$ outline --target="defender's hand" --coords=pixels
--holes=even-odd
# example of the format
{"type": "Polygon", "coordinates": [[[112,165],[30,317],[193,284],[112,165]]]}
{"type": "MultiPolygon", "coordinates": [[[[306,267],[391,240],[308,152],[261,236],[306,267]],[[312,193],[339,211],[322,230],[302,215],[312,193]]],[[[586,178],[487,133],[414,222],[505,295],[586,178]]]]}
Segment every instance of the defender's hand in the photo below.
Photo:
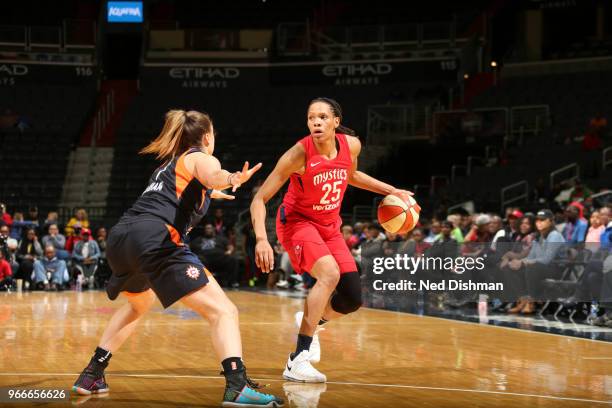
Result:
{"type": "Polygon", "coordinates": [[[218,190],[213,190],[211,194],[211,198],[213,199],[217,199],[234,200],[235,198],[235,196],[226,194],[222,191],[218,190]]]}
{"type": "Polygon", "coordinates": [[[232,192],[235,192],[237,188],[238,188],[252,177],[252,175],[262,167],[262,163],[258,163],[257,165],[250,169],[248,168],[249,164],[247,160],[243,167],[242,171],[236,172],[231,174],[228,181],[232,186],[232,192]]]}

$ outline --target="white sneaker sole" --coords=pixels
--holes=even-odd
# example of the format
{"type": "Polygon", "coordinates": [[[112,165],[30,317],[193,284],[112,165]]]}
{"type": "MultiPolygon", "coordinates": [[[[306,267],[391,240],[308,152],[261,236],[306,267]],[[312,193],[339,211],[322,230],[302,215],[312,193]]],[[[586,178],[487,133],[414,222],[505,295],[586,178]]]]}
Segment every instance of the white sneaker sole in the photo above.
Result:
{"type": "Polygon", "coordinates": [[[326,381],[326,376],[322,379],[310,378],[299,378],[294,376],[291,372],[286,369],[285,370],[283,374],[283,378],[289,381],[295,382],[306,383],[325,383],[326,381]]]}

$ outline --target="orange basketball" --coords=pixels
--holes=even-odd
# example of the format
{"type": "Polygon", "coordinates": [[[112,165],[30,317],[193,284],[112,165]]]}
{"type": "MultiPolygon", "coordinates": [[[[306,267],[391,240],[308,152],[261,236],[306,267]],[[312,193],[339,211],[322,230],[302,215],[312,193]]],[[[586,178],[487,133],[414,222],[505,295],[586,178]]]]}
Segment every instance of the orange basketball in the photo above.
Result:
{"type": "Polygon", "coordinates": [[[419,218],[419,214],[421,209],[413,197],[409,197],[407,202],[394,195],[387,195],[378,206],[377,214],[379,223],[387,231],[393,233],[404,233],[412,230],[417,225],[419,218]]]}

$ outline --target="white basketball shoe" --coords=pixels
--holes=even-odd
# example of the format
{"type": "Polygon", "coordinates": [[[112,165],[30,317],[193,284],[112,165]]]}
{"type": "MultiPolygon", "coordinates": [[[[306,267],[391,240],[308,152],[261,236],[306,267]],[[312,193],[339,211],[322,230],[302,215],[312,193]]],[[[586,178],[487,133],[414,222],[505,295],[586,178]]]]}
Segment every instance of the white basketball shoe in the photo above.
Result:
{"type": "MultiPolygon", "coordinates": [[[[309,356],[310,354],[309,361],[312,363],[316,363],[320,362],[321,356],[321,349],[319,337],[318,333],[326,329],[324,327],[318,326],[314,333],[312,342],[309,349],[309,356]]],[[[301,326],[302,321],[304,313],[300,311],[295,314],[295,320],[298,331],[301,326]]]]}
{"type": "Polygon", "coordinates": [[[315,383],[321,383],[326,382],[326,376],[313,367],[309,360],[309,353],[306,349],[292,359],[290,354],[282,377],[288,380],[296,382],[315,383]]]}

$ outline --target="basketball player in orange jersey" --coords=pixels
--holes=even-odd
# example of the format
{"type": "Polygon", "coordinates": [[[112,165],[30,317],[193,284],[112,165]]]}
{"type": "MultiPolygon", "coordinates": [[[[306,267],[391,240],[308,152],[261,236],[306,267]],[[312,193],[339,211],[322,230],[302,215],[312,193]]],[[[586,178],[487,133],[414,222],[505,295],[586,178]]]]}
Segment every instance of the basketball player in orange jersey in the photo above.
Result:
{"type": "Polygon", "coordinates": [[[317,281],[306,298],[303,315],[296,315],[296,319],[301,320],[296,349],[289,357],[283,375],[287,380],[303,382],[326,382],[326,376],[314,368],[311,363],[320,361],[320,347],[316,333],[319,325],[357,310],[362,305],[360,280],[355,262],[341,234],[340,207],[348,185],[385,195],[394,194],[406,200],[413,193],[398,189],[357,170],[357,159],[361,150],[361,143],[352,130],[341,125],[342,113],[340,105],[334,100],[327,98],[316,98],[308,105],[307,122],[310,134],[299,141],[282,156],[253,199],[251,206],[251,215],[256,238],[255,256],[257,265],[266,273],[274,268],[274,252],[268,241],[265,226],[266,210],[265,205],[290,178],[289,188],[278,211],[276,225],[278,238],[288,253],[293,267],[297,273],[309,272],[317,281]]]}
{"type": "Polygon", "coordinates": [[[113,273],[106,290],[110,299],[114,300],[123,292],[128,302],[116,311],[106,328],[91,360],[73,386],[73,391],[82,395],[108,392],[109,388],[105,380],[104,372],[112,356],[134,331],[138,323],[157,297],[165,309],[178,301],[198,313],[210,323],[213,347],[222,365],[227,384],[221,406],[234,407],[264,406],[269,408],[283,406],[283,400],[254,390],[259,386],[248,378],[242,360],[242,349],[237,308],[228,298],[214,278],[183,242],[186,235],[204,216],[212,198],[234,198],[219,191],[232,186],[234,191],[249,179],[261,167],[261,163],[250,169],[247,161],[241,171],[231,173],[222,169],[218,160],[214,157],[215,135],[212,122],[208,115],[195,111],[174,110],[167,113],[165,124],[159,136],[140,152],[154,154],[164,162],[151,176],[148,187],[111,230],[107,242],[107,258],[113,273]]]}

